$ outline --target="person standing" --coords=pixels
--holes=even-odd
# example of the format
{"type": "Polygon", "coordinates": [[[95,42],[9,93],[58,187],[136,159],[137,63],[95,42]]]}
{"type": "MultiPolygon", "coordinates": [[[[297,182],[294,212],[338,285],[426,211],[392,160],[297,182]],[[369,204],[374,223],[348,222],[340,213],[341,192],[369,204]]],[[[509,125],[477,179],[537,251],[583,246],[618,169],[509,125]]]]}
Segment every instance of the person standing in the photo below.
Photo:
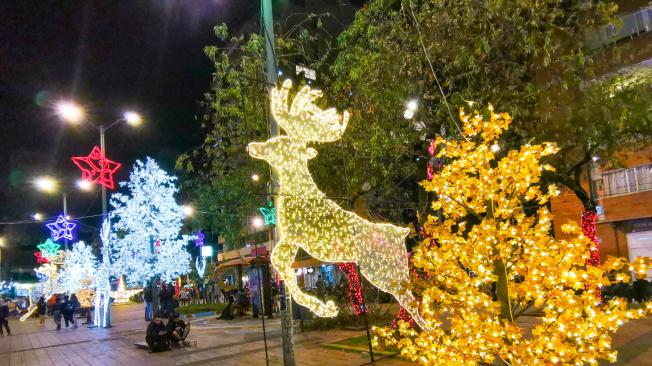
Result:
{"type": "Polygon", "coordinates": [[[41,296],[38,301],[37,304],[37,312],[39,316],[39,323],[44,325],[46,313],[47,307],[46,302],[44,296],[41,296]]]}
{"type": "Polygon", "coordinates": [[[146,321],[150,321],[152,317],[152,291],[151,286],[148,285],[145,289],[143,294],[143,298],[145,303],[145,319],[146,321]]]}
{"type": "Polygon", "coordinates": [[[4,336],[3,328],[7,330],[7,335],[11,335],[11,331],[9,327],[8,317],[9,315],[9,309],[5,299],[0,299],[0,336],[4,336]]]}
{"type": "Polygon", "coordinates": [[[170,297],[170,293],[166,285],[164,283],[159,293],[159,298],[161,309],[162,313],[163,311],[163,316],[166,316],[168,311],[168,304],[170,297]]]}
{"type": "Polygon", "coordinates": [[[75,306],[72,300],[70,300],[68,295],[64,295],[63,301],[61,304],[61,312],[63,316],[65,323],[66,328],[68,328],[70,322],[73,326],[73,328],[77,328],[77,325],[74,319],[75,306]]]}
{"type": "Polygon", "coordinates": [[[152,293],[152,315],[160,311],[160,307],[159,296],[160,294],[158,285],[158,281],[154,282],[153,282],[151,287],[152,293]]]}

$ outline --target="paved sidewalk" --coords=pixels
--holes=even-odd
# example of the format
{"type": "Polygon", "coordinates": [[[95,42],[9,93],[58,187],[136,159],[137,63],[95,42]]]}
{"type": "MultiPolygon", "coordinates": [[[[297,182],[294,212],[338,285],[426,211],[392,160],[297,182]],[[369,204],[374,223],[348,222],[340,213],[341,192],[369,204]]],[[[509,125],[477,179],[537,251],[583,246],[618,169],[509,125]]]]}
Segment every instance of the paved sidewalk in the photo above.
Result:
{"type": "MultiPolygon", "coordinates": [[[[242,319],[235,321],[221,321],[210,318],[193,320],[189,340],[194,346],[167,352],[153,354],[135,347],[133,343],[143,341],[147,322],[143,321],[143,305],[124,305],[112,307],[113,328],[109,329],[80,327],[76,329],[63,329],[57,332],[50,318],[44,326],[31,319],[24,323],[11,319],[12,336],[0,337],[0,366],[41,365],[45,366],[72,365],[76,366],[93,365],[147,366],[152,365],[170,366],[175,365],[265,365],[265,349],[260,320],[242,319]]],[[[301,366],[352,366],[369,364],[368,355],[325,348],[321,344],[364,334],[364,331],[312,331],[296,335],[295,340],[296,365],[301,366]]],[[[619,360],[615,365],[626,366],[652,366],[652,317],[626,324],[617,335],[613,345],[620,351],[619,360]]],[[[282,365],[280,326],[278,319],[266,322],[269,365],[282,365]]],[[[375,365],[388,366],[414,366],[414,364],[398,358],[379,360],[375,365]]]]}
{"type": "MultiPolygon", "coordinates": [[[[22,323],[17,320],[11,320],[12,336],[0,337],[0,366],[45,365],[94,365],[136,365],[140,366],[157,365],[265,365],[265,346],[259,320],[245,319],[235,322],[200,319],[194,321],[189,340],[194,346],[161,353],[153,354],[135,347],[133,343],[143,341],[147,324],[142,318],[142,305],[123,305],[112,308],[112,329],[79,327],[57,331],[50,317],[44,326],[32,319],[22,323]]],[[[359,331],[314,331],[297,335],[295,349],[297,365],[343,365],[362,365],[368,363],[369,359],[360,354],[324,348],[320,344],[363,334],[359,331]]],[[[267,323],[268,340],[268,355],[271,365],[282,365],[280,332],[279,320],[272,320],[267,323]]],[[[413,365],[400,359],[386,359],[375,364],[381,365],[413,365]]]]}

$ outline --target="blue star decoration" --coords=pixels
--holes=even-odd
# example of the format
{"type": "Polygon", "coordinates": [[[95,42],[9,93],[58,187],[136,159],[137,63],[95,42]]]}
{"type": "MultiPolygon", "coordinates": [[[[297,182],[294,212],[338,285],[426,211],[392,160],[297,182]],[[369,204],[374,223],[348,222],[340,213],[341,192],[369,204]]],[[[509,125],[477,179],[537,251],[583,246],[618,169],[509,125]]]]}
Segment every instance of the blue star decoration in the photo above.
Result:
{"type": "Polygon", "coordinates": [[[195,245],[196,247],[200,247],[204,245],[205,234],[201,231],[197,231],[196,235],[195,236],[195,245]]]}
{"type": "Polygon", "coordinates": [[[37,248],[42,252],[41,256],[43,256],[49,259],[52,258],[56,257],[59,250],[61,246],[50,239],[48,238],[45,242],[38,245],[37,244],[37,248]]]}
{"type": "Polygon", "coordinates": [[[271,202],[268,202],[266,207],[261,207],[257,210],[263,215],[264,224],[267,225],[275,225],[275,210],[273,202],[269,201],[271,202]]]}
{"type": "Polygon", "coordinates": [[[54,241],[57,241],[62,238],[70,240],[73,240],[72,230],[76,227],[76,224],[67,221],[66,218],[61,215],[55,221],[48,224],[46,224],[47,228],[51,231],[51,236],[54,241]]]}

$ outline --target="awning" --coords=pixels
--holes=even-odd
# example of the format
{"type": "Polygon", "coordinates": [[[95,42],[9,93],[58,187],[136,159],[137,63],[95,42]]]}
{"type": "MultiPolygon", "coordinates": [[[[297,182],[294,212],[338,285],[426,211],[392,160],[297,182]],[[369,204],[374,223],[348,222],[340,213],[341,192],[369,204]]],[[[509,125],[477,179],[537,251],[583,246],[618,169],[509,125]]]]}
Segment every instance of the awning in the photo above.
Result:
{"type": "Polygon", "coordinates": [[[237,259],[233,259],[218,265],[218,268],[222,268],[224,267],[231,266],[242,265],[243,264],[243,260],[240,258],[235,258],[237,259]]]}

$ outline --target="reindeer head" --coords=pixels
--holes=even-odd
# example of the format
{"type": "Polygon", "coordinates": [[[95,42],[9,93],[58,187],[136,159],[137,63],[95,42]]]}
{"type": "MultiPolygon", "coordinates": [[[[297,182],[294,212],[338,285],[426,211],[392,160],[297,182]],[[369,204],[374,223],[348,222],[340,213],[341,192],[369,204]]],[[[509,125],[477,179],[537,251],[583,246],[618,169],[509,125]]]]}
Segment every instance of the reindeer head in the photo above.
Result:
{"type": "Polygon", "coordinates": [[[323,110],[313,103],[323,95],[320,91],[312,89],[308,86],[303,87],[293,99],[291,106],[288,105],[289,94],[292,84],[292,80],[286,80],[280,89],[276,87],[271,94],[271,110],[277,122],[287,133],[292,140],[302,143],[313,142],[329,142],[338,140],[343,134],[348,122],[349,114],[345,111],[341,117],[334,108],[323,110]]]}
{"type": "Polygon", "coordinates": [[[306,161],[315,157],[318,153],[315,149],[305,146],[305,144],[292,141],[289,136],[279,136],[263,142],[253,142],[248,144],[247,148],[248,154],[254,158],[264,160],[277,169],[283,169],[287,166],[295,165],[297,161],[306,161]]]}

